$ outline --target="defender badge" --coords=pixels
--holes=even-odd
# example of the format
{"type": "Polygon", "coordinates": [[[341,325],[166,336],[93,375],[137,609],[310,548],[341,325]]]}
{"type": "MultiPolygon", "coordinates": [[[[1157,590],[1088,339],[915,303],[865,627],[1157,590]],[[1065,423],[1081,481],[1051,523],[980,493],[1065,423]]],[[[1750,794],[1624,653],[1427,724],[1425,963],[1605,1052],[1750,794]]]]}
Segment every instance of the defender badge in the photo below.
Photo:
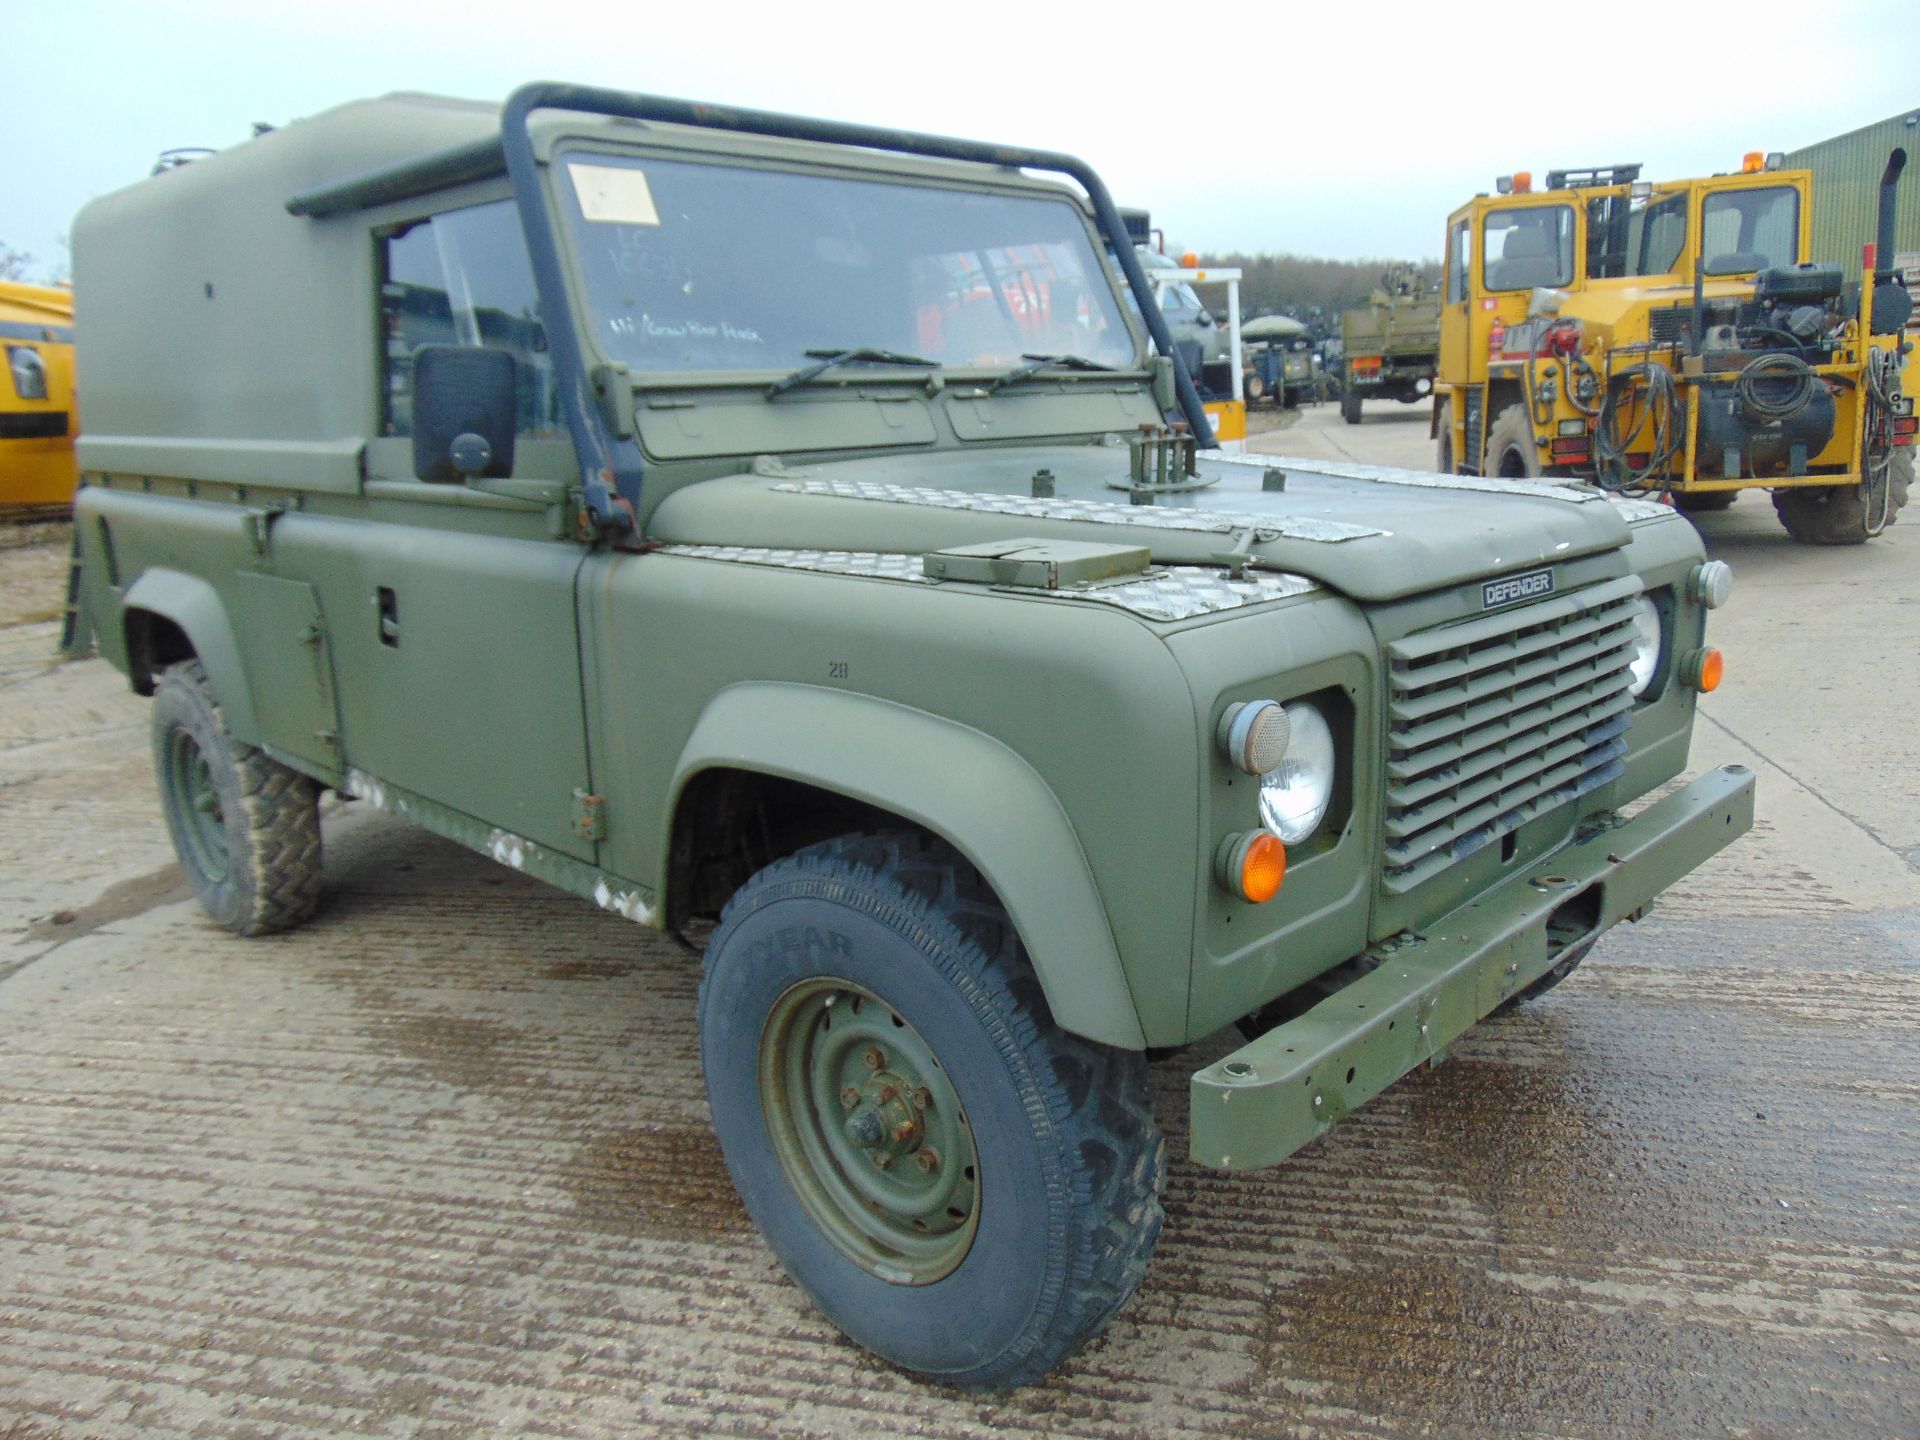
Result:
{"type": "Polygon", "coordinates": [[[1549,568],[1488,582],[1483,585],[1483,610],[1513,603],[1517,601],[1534,599],[1552,593],[1554,589],[1553,571],[1549,568]]]}

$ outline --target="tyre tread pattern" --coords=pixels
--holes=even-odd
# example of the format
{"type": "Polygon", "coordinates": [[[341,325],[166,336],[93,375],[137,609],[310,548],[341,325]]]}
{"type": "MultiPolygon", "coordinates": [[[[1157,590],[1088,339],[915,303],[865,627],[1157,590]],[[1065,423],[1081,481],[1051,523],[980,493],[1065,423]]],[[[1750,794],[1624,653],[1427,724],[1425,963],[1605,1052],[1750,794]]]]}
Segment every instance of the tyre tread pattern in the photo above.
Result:
{"type": "Polygon", "coordinates": [[[992,1029],[1002,1053],[1016,1052],[1034,1079],[1026,1102],[1037,1132],[1055,1134],[1060,1154],[1081,1160],[1050,1175],[1050,1256],[1059,1258],[1024,1331],[993,1360],[971,1372],[937,1377],[967,1388],[1011,1388],[1038,1379],[1109,1325],[1143,1279],[1164,1218],[1160,1197],[1166,1171],[1166,1144],[1151,1111],[1145,1055],[1095,1044],[1058,1029],[1011,920],[978,871],[951,847],[921,831],[889,831],[843,837],[810,846],[760,872],[726,906],[721,929],[738,906],[755,903],[764,888],[801,876],[846,882],[840,900],[853,901],[860,893],[889,895],[880,915],[916,941],[992,1029]]]}
{"type": "Polygon", "coordinates": [[[176,683],[194,690],[212,716],[214,732],[237,769],[251,855],[251,901],[229,928],[244,936],[260,936],[288,930],[310,919],[319,904],[323,864],[317,781],[280,763],[256,747],[232,737],[200,661],[191,660],[168,667],[161,684],[176,683]]]}
{"type": "Polygon", "coordinates": [[[1541,469],[1532,423],[1524,403],[1513,403],[1502,409],[1487,432],[1482,473],[1496,477],[1500,477],[1505,450],[1511,450],[1518,455],[1525,478],[1538,477],[1541,469]]]}
{"type": "MultiPolygon", "coordinates": [[[[1864,485],[1845,487],[1792,488],[1775,491],[1773,498],[1778,518],[1791,537],[1800,543],[1819,545],[1844,545],[1864,543],[1868,539],[1867,528],[1869,509],[1864,485]]],[[[1904,447],[1895,450],[1889,462],[1888,479],[1889,490],[1886,525],[1890,528],[1909,499],[1914,471],[1913,450],[1904,447]]]]}

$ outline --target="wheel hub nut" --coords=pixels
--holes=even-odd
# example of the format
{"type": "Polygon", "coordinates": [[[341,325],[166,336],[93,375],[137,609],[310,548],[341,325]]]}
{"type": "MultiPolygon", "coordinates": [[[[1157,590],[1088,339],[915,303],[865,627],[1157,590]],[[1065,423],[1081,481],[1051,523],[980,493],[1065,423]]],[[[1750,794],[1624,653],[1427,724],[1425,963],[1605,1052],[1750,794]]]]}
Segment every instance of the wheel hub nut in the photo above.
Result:
{"type": "Polygon", "coordinates": [[[915,1156],[915,1164],[924,1173],[931,1173],[938,1169],[939,1163],[939,1158],[936,1151],[929,1146],[920,1150],[915,1156]]]}
{"type": "Polygon", "coordinates": [[[886,1129],[883,1119],[873,1110],[863,1110],[850,1117],[845,1128],[849,1139],[857,1146],[868,1150],[879,1145],[886,1139],[886,1129]]]}
{"type": "Polygon", "coordinates": [[[878,1047],[870,1046],[866,1051],[863,1058],[865,1063],[869,1068],[877,1071],[885,1065],[885,1056],[878,1047]]]}

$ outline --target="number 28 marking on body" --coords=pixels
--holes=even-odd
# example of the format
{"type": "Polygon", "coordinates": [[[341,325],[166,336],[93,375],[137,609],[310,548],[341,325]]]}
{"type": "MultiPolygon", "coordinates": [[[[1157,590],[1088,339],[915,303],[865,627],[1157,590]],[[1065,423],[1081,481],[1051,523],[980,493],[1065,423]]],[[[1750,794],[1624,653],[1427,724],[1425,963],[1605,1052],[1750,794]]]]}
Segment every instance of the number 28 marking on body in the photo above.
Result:
{"type": "Polygon", "coordinates": [[[849,675],[849,661],[829,661],[829,678],[836,679],[847,679],[849,675]]]}

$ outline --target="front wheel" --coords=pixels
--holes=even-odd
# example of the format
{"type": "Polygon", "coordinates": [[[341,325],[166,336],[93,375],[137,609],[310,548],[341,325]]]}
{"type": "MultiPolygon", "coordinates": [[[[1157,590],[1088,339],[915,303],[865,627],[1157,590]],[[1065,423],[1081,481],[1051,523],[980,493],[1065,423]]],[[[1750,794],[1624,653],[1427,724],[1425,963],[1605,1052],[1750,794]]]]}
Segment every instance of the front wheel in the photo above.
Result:
{"type": "Polygon", "coordinates": [[[702,1058],[717,1139],[746,1208],[790,1274],[834,1324],[856,1342],[897,1365],[959,1386],[1009,1388],[1042,1375],[1105,1327],[1140,1283],[1160,1228],[1166,1146],[1150,1114],[1144,1056],[1088,1043],[1055,1027],[1013,927],[975,870],[930,836],[907,832],[852,836],[814,846],[759,872],[730,901],[708,948],[700,1004],[702,1058]]]}
{"type": "Polygon", "coordinates": [[[1484,473],[1490,476],[1519,479],[1538,477],[1541,468],[1532,425],[1525,404],[1508,405],[1498,416],[1487,433],[1484,473]]]}
{"type": "Polygon", "coordinates": [[[1829,545],[1861,544],[1894,521],[1909,497],[1914,473],[1913,451],[1905,447],[1895,449],[1889,458],[1885,478],[1881,485],[1795,488],[1774,491],[1774,505],[1784,527],[1793,539],[1806,544],[1829,545]]]}
{"type": "Polygon", "coordinates": [[[1450,401],[1441,401],[1438,405],[1435,424],[1436,432],[1436,448],[1435,467],[1437,472],[1443,474],[1455,474],[1456,468],[1453,452],[1453,433],[1450,401]]]}

